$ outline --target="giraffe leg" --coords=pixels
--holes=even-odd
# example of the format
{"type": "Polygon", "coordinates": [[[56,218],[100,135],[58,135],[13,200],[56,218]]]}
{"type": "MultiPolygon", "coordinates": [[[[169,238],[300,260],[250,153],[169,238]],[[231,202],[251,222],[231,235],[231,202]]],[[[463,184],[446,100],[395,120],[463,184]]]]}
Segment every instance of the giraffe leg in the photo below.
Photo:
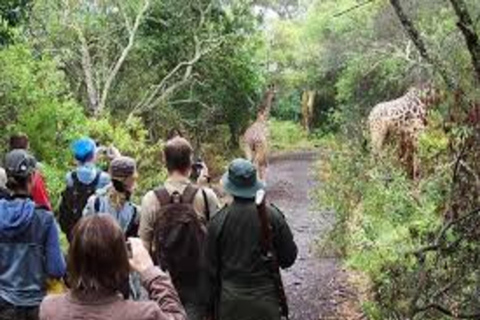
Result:
{"type": "Polygon", "coordinates": [[[372,149],[374,156],[379,156],[383,147],[384,142],[387,134],[387,128],[384,126],[377,126],[371,125],[370,128],[371,139],[372,149]]]}
{"type": "Polygon", "coordinates": [[[265,144],[262,144],[258,146],[255,159],[255,164],[257,168],[257,172],[258,178],[261,181],[265,182],[266,180],[267,160],[267,149],[265,144]]]}
{"type": "Polygon", "coordinates": [[[254,156],[254,151],[248,143],[244,142],[242,145],[245,156],[246,159],[253,162],[254,156]]]}

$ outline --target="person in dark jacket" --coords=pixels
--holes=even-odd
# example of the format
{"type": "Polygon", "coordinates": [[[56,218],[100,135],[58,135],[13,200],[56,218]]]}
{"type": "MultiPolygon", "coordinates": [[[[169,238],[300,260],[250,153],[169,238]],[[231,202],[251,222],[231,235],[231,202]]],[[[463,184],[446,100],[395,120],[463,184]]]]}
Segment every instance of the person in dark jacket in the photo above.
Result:
{"type": "MultiPolygon", "coordinates": [[[[262,236],[261,225],[255,201],[256,193],[265,187],[263,183],[257,180],[256,170],[252,162],[242,159],[236,159],[230,165],[228,171],[223,177],[222,182],[225,191],[233,196],[233,202],[215,215],[208,228],[207,254],[214,291],[213,302],[216,306],[216,320],[277,320],[281,318],[278,290],[262,255],[262,236]]],[[[273,234],[273,245],[280,267],[287,268],[293,265],[297,256],[297,248],[291,231],[281,211],[272,205],[267,205],[267,211],[273,234]]]]}
{"type": "Polygon", "coordinates": [[[11,198],[0,200],[0,320],[23,320],[38,319],[38,309],[42,300],[46,295],[46,278],[62,278],[66,270],[65,263],[60,248],[57,227],[52,213],[41,207],[37,207],[31,198],[31,193],[33,186],[33,179],[36,169],[36,159],[24,150],[16,149],[7,154],[5,160],[5,168],[7,175],[7,186],[12,194],[11,198]]]}

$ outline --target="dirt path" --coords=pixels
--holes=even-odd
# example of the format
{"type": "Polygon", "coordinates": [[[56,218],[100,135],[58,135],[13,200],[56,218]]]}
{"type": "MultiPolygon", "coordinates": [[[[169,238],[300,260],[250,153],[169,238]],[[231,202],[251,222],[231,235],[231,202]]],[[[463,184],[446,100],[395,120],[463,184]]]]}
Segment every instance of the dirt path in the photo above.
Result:
{"type": "Polygon", "coordinates": [[[320,258],[315,252],[315,240],[329,229],[333,222],[332,214],[318,212],[311,197],[311,191],[318,187],[312,167],[315,163],[316,153],[308,152],[299,152],[274,157],[271,161],[268,171],[268,181],[269,199],[283,210],[294,232],[296,242],[299,248],[299,257],[293,268],[284,272],[284,279],[290,307],[291,320],[321,320],[362,319],[361,314],[353,309],[358,309],[354,292],[347,286],[346,273],[341,267],[338,258],[320,258]]]}

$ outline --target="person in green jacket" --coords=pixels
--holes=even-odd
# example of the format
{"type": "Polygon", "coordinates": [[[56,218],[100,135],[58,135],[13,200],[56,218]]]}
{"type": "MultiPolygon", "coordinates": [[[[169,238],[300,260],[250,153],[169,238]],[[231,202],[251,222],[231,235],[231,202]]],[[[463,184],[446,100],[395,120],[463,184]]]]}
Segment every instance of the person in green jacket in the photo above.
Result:
{"type": "MultiPolygon", "coordinates": [[[[263,183],[257,180],[256,170],[252,162],[242,159],[236,159],[230,165],[228,171],[222,178],[222,183],[225,191],[233,196],[233,202],[217,213],[211,221],[208,228],[207,255],[213,290],[212,295],[212,306],[215,320],[281,320],[280,303],[278,289],[265,261],[262,255],[262,237],[261,224],[255,202],[256,193],[265,187],[263,183]]],[[[291,231],[281,211],[273,205],[268,205],[267,210],[273,234],[273,247],[277,257],[279,266],[283,268],[291,267],[295,262],[298,251],[291,231]]]]}

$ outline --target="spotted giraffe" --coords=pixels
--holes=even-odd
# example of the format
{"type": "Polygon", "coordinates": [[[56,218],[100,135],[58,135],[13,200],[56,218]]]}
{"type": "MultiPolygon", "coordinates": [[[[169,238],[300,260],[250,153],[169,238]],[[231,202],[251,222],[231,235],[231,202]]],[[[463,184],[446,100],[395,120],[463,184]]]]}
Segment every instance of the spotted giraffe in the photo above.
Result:
{"type": "Polygon", "coordinates": [[[410,175],[415,179],[418,175],[418,160],[415,155],[417,149],[418,137],[420,133],[424,130],[427,124],[427,111],[430,106],[438,102],[439,98],[438,92],[430,85],[422,85],[424,86],[410,88],[404,96],[394,100],[377,104],[370,112],[368,119],[373,153],[378,156],[381,152],[388,137],[400,139],[400,157],[407,167],[410,175]]]}
{"type": "Polygon", "coordinates": [[[264,96],[262,104],[258,108],[257,118],[255,122],[247,128],[242,138],[242,144],[246,158],[254,163],[257,169],[258,177],[260,180],[265,181],[266,177],[266,171],[268,164],[268,142],[269,138],[268,119],[275,96],[275,87],[270,85],[264,96]]]}

